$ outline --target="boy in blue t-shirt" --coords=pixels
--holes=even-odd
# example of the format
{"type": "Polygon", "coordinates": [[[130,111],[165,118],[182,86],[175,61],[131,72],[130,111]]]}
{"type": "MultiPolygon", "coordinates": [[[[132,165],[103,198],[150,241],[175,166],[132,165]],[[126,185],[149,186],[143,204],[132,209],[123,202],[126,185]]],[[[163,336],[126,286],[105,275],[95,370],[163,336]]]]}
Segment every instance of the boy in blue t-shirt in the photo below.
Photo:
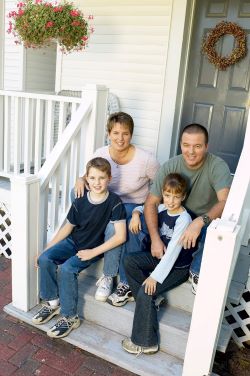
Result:
{"type": "MultiPolygon", "coordinates": [[[[136,354],[141,353],[151,354],[157,352],[159,347],[158,342],[158,328],[157,311],[154,301],[159,295],[175,287],[179,284],[186,281],[189,275],[189,267],[192,261],[192,256],[195,249],[185,250],[180,243],[180,238],[187,227],[192,221],[191,216],[182,205],[186,196],[187,186],[186,180],[180,175],[176,173],[172,173],[167,175],[164,181],[162,190],[163,202],[158,208],[158,229],[161,239],[165,246],[164,253],[161,259],[152,256],[150,251],[151,247],[149,235],[142,230],[140,236],[142,249],[148,252],[142,252],[130,253],[125,259],[125,268],[127,277],[131,290],[136,302],[131,339],[127,338],[122,341],[122,346],[127,352],[136,354]]],[[[132,233],[139,233],[143,224],[140,219],[140,215],[143,211],[143,207],[136,207],[133,211],[133,213],[129,228],[132,233]]]]}
{"type": "Polygon", "coordinates": [[[58,232],[38,259],[38,265],[40,269],[40,298],[46,302],[32,320],[34,324],[38,325],[48,322],[51,318],[60,313],[62,317],[47,333],[48,336],[55,338],[61,338],[67,336],[71,331],[80,326],[80,320],[77,314],[78,290],[77,276],[81,271],[97,261],[102,257],[103,253],[110,250],[115,252],[114,248],[126,241],[126,215],[124,207],[119,197],[115,194],[108,191],[108,185],[111,179],[111,167],[109,162],[103,158],[97,157],[88,162],[86,168],[86,177],[89,187],[89,191],[85,191],[84,196],[76,199],[72,204],[67,217],[67,222],[58,232]],[[108,240],[104,242],[104,234],[106,227],[109,222],[114,223],[115,234],[108,240]],[[58,265],[61,265],[59,283],[57,280],[57,271],[58,265]]]}

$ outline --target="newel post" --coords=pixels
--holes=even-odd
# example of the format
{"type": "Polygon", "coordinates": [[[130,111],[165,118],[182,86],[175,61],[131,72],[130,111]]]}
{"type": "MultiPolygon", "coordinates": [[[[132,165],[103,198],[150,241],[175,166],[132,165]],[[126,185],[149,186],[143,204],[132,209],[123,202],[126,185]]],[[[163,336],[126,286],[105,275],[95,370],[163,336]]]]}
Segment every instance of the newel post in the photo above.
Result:
{"type": "Polygon", "coordinates": [[[12,302],[13,306],[26,312],[37,304],[38,298],[38,275],[37,270],[34,266],[35,255],[37,254],[39,235],[42,231],[39,227],[39,207],[40,181],[37,177],[30,175],[20,175],[11,177],[11,205],[12,227],[12,247],[13,251],[12,256],[12,302]]]}
{"type": "Polygon", "coordinates": [[[107,118],[107,109],[108,89],[103,85],[99,85],[91,84],[85,86],[82,91],[82,98],[93,98],[93,103],[92,110],[89,121],[87,125],[86,133],[86,137],[87,141],[85,147],[85,161],[87,162],[90,158],[95,150],[99,147],[103,146],[105,142],[105,138],[107,118]]]}

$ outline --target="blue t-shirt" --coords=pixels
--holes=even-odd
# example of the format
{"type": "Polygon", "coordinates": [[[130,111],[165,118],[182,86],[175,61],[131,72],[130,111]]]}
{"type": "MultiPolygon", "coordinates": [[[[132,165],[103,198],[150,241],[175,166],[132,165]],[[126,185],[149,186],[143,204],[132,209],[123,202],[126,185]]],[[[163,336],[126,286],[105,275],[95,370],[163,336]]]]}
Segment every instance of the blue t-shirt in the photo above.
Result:
{"type": "Polygon", "coordinates": [[[67,220],[74,226],[71,236],[78,250],[87,249],[91,249],[100,245],[104,242],[104,235],[106,227],[109,222],[114,222],[126,219],[126,214],[124,206],[119,197],[115,193],[109,192],[107,197],[102,201],[98,203],[92,202],[88,191],[85,191],[84,196],[74,200],[67,216],[67,220]]]}

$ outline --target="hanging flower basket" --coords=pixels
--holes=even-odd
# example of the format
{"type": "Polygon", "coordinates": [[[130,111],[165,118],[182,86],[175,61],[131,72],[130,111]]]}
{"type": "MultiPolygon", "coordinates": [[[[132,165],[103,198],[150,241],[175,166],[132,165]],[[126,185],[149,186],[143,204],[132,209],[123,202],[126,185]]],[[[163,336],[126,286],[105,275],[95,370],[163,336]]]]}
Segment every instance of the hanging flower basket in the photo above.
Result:
{"type": "Polygon", "coordinates": [[[75,51],[81,51],[86,47],[88,42],[90,33],[94,31],[92,26],[89,25],[89,21],[94,18],[91,15],[85,18],[82,12],[71,3],[66,1],[58,3],[59,4],[41,0],[27,0],[17,4],[16,10],[9,12],[8,17],[10,18],[7,32],[14,35],[16,44],[23,43],[26,48],[41,48],[49,45],[54,41],[58,42],[63,53],[69,53],[75,51]]]}

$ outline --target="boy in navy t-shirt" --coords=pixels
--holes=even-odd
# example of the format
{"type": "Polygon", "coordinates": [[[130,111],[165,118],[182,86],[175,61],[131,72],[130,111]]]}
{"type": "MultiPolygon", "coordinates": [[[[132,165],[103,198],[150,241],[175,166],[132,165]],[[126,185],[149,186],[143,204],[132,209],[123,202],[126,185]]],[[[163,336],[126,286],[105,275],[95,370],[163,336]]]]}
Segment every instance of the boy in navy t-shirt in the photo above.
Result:
{"type": "Polygon", "coordinates": [[[115,194],[108,191],[108,185],[111,179],[111,168],[109,162],[103,158],[97,157],[88,162],[86,168],[86,178],[90,191],[86,191],[83,197],[75,199],[69,211],[67,218],[67,222],[58,232],[38,259],[38,265],[40,269],[40,296],[45,302],[40,310],[32,319],[33,323],[39,325],[47,322],[54,316],[60,313],[62,317],[47,333],[48,336],[55,338],[61,338],[67,336],[71,331],[80,326],[80,320],[77,315],[78,287],[77,279],[79,272],[86,268],[100,259],[105,251],[109,251],[126,241],[126,215],[124,207],[119,197],[115,194]],[[104,242],[104,234],[106,227],[109,222],[114,223],[115,234],[108,240],[104,242]],[[58,265],[61,265],[59,283],[57,280],[57,271],[58,265]]]}

